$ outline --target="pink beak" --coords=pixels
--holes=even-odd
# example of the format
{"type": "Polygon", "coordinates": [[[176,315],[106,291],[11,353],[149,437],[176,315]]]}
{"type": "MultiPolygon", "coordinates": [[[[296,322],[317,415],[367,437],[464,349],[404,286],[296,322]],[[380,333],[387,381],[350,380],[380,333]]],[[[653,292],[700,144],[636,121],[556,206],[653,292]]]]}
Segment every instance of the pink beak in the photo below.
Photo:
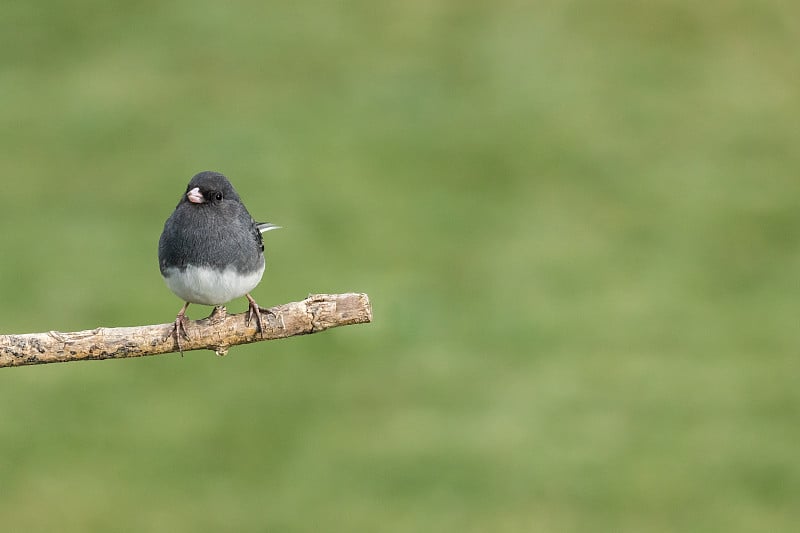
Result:
{"type": "Polygon", "coordinates": [[[197,186],[186,193],[186,196],[189,201],[193,203],[200,204],[206,202],[203,196],[200,192],[197,186]]]}

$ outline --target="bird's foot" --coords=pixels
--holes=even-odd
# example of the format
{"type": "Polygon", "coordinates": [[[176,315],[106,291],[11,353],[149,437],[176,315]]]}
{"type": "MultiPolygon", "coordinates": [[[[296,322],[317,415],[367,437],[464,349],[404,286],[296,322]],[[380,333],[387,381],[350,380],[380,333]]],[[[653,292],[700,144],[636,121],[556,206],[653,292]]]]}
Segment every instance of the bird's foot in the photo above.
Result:
{"type": "Polygon", "coordinates": [[[173,332],[179,352],[180,352],[183,357],[183,349],[181,337],[189,341],[189,336],[186,327],[188,320],[185,314],[189,304],[187,301],[179,312],[174,323],[173,332]]]}
{"type": "Polygon", "coordinates": [[[258,328],[261,338],[263,338],[265,329],[262,312],[273,314],[269,309],[261,308],[249,294],[246,294],[246,298],[248,299],[249,305],[248,315],[246,321],[246,325],[249,326],[255,316],[258,328]]]}

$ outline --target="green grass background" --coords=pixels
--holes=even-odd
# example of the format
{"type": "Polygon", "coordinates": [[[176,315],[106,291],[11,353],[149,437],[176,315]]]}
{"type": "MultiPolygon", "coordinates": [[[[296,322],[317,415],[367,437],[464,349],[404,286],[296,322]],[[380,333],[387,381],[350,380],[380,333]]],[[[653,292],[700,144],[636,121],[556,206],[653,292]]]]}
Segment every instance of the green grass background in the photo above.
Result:
{"type": "MultiPolygon", "coordinates": [[[[0,6],[0,332],[15,333],[169,322],[182,305],[159,278],[156,254],[159,232],[193,173],[210,168],[229,174],[254,216],[286,227],[267,236],[268,271],[254,295],[265,306],[300,299],[310,292],[369,292],[375,323],[281,341],[234,348],[226,358],[205,353],[0,370],[0,519],[3,531],[162,531],[166,532],[269,531],[581,531],[793,531],[800,520],[800,325],[798,318],[800,259],[800,6],[781,1],[465,0],[251,2],[29,2],[11,0],[0,6]]],[[[193,305],[190,316],[204,317],[211,309],[193,305]]]]}

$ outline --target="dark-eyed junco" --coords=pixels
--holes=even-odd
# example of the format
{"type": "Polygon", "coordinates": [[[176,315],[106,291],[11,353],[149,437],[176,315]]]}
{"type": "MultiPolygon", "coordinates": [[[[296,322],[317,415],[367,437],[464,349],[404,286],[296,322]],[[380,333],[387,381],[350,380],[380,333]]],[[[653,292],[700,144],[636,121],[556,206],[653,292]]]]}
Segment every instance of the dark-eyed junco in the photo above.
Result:
{"type": "Polygon", "coordinates": [[[255,222],[241,201],[238,194],[225,176],[217,172],[205,171],[195,175],[189,183],[175,210],[165,223],[158,249],[160,271],[170,289],[185,302],[175,319],[175,338],[181,352],[181,335],[188,339],[185,326],[186,310],[190,303],[219,306],[245,295],[249,302],[248,324],[255,316],[262,336],[264,328],[258,305],[249,293],[259,284],[265,269],[262,233],[280,227],[273,224],[255,222]]]}

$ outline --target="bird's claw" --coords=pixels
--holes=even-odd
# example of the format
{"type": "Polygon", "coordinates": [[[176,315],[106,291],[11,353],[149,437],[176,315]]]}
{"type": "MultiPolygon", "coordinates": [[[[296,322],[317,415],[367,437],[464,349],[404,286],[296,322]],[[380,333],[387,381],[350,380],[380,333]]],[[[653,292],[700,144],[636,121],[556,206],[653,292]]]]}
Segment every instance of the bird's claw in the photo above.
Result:
{"type": "Polygon", "coordinates": [[[258,326],[258,330],[261,338],[264,337],[265,326],[262,314],[262,312],[273,314],[269,309],[261,308],[249,294],[246,294],[249,304],[248,314],[246,320],[246,325],[249,327],[254,317],[255,317],[258,326]]]}
{"type": "Polygon", "coordinates": [[[190,338],[186,328],[188,320],[185,314],[188,303],[186,303],[182,308],[176,317],[173,327],[172,335],[174,335],[178,350],[183,357],[183,347],[181,337],[187,340],[190,338]]]}

